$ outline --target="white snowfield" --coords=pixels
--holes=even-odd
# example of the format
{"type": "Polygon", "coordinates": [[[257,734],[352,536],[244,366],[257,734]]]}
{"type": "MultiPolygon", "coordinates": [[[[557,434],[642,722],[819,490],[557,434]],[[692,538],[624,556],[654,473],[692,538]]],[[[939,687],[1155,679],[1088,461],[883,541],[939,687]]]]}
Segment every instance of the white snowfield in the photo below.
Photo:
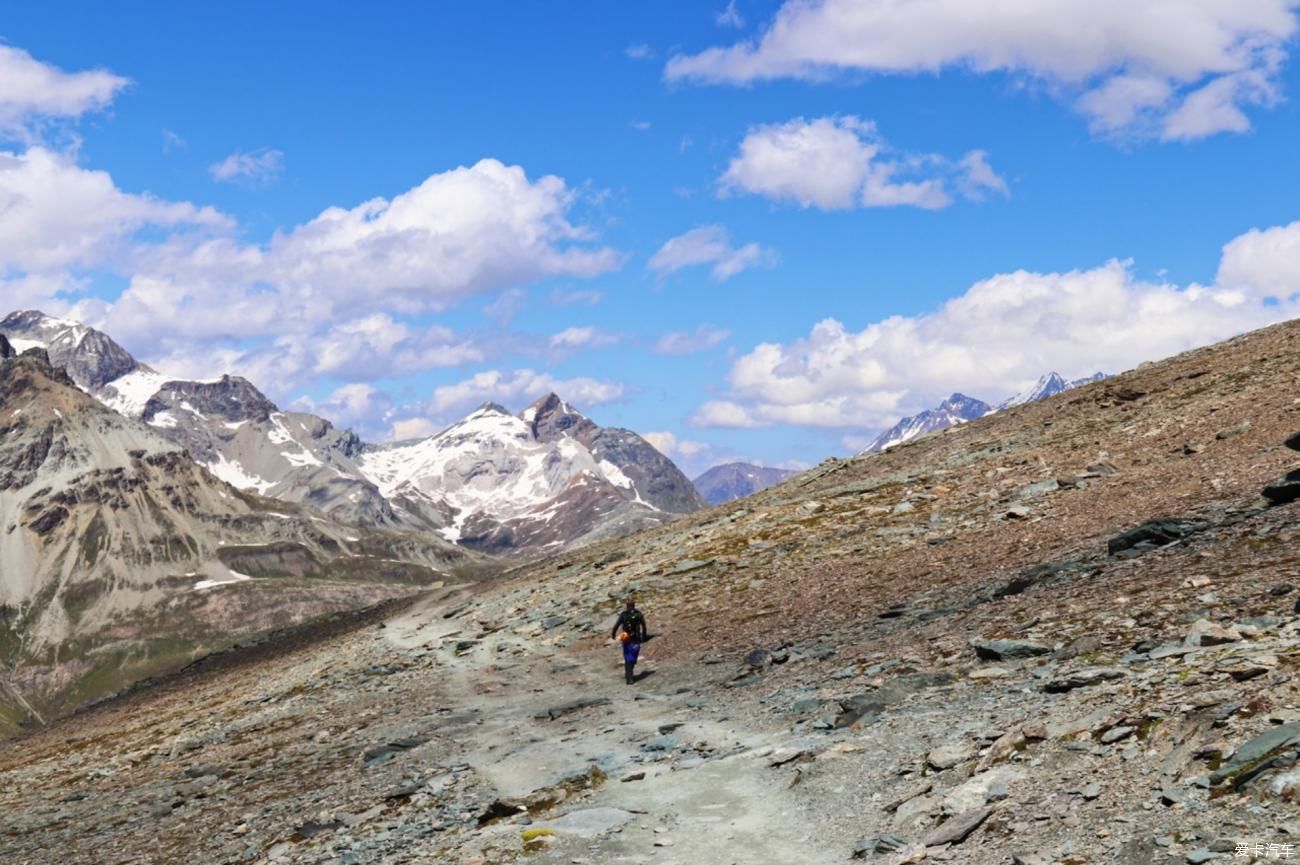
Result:
{"type": "Polygon", "coordinates": [[[137,418],[141,416],[148,401],[170,378],[147,368],[140,368],[124,375],[109,383],[98,396],[105,405],[124,415],[137,418]]]}

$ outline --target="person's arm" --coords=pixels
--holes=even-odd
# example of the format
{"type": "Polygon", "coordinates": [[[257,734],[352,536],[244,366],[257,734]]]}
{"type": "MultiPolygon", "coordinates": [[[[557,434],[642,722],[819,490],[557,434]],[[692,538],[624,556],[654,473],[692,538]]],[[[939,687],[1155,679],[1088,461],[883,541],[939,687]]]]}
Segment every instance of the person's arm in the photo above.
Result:
{"type": "Polygon", "coordinates": [[[611,639],[616,638],[620,627],[623,623],[625,614],[621,612],[618,617],[611,632],[611,639]]]}
{"type": "Polygon", "coordinates": [[[639,642],[644,642],[648,636],[648,626],[644,614],[640,615],[639,628],[639,642]]]}

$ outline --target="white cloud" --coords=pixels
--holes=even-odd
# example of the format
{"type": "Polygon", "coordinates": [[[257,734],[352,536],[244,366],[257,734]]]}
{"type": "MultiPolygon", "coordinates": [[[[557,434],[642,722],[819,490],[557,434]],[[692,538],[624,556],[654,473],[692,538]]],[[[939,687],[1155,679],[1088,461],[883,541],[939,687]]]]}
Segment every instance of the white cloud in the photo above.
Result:
{"type": "Polygon", "coordinates": [[[719,27],[738,29],[742,29],[745,25],[745,21],[737,7],[736,0],[729,0],[725,9],[716,15],[715,21],[719,27]]]}
{"type": "Polygon", "coordinates": [[[392,425],[392,439],[398,441],[412,439],[428,438],[445,428],[425,418],[408,418],[395,421],[392,425]]]}
{"type": "Polygon", "coordinates": [[[283,173],[284,163],[284,154],[280,150],[266,148],[250,153],[236,152],[229,155],[222,160],[209,166],[209,172],[217,182],[237,182],[255,186],[265,186],[277,179],[283,173]]]}
{"type": "Polygon", "coordinates": [[[582,348],[597,348],[616,344],[622,339],[619,335],[607,332],[599,328],[592,326],[579,327],[572,326],[552,335],[547,342],[551,349],[572,350],[582,348]]]}
{"type": "MultiPolygon", "coordinates": [[[[577,195],[557,176],[530,180],[521,168],[488,160],[435,175],[393,199],[374,199],[352,208],[329,208],[307,223],[279,231],[264,245],[242,241],[235,221],[215,209],[123,191],[108,173],[81,168],[70,156],[35,145],[22,152],[0,152],[0,290],[10,303],[80,316],[172,374],[206,376],[219,369],[246,375],[279,400],[301,392],[321,377],[351,381],[484,361],[492,351],[490,340],[460,336],[444,327],[411,322],[483,293],[522,298],[521,285],[552,276],[584,278],[620,267],[622,255],[593,241],[592,232],[566,218],[577,195]],[[94,273],[123,277],[127,287],[111,300],[81,297],[94,273]]],[[[580,291],[574,296],[590,302],[596,296],[580,291]]]]}
{"type": "Polygon", "coordinates": [[[430,413],[437,417],[451,417],[465,412],[485,402],[492,401],[508,406],[517,406],[529,403],[549,392],[554,392],[572,404],[585,407],[617,401],[625,395],[625,387],[620,383],[583,377],[568,379],[559,379],[548,373],[525,369],[519,369],[509,372],[494,370],[481,372],[454,384],[436,387],[430,405],[430,413]]]}
{"type": "Polygon", "coordinates": [[[721,194],[743,192],[825,210],[865,207],[910,206],[936,210],[951,205],[950,181],[968,199],[980,200],[990,191],[1008,195],[1007,183],[990,167],[985,151],[971,151],[956,163],[936,154],[892,153],[871,123],[850,115],[809,120],[799,118],[783,123],[751,127],[719,181],[721,194]]]}
{"type": "Polygon", "coordinates": [[[1224,247],[1216,281],[1218,285],[1229,291],[1237,292],[1244,298],[1261,297],[1288,298],[1300,291],[1300,220],[1287,225],[1262,229],[1253,229],[1235,238],[1224,247]]]}
{"type": "Polygon", "coordinates": [[[642,433],[640,435],[665,456],[670,458],[681,457],[695,457],[710,450],[711,446],[707,443],[685,439],[680,439],[672,432],[665,431],[642,433]]]}
{"type": "Polygon", "coordinates": [[[317,338],[315,372],[350,379],[368,379],[479,362],[485,359],[483,350],[457,335],[449,328],[433,325],[415,328],[394,320],[385,313],[375,313],[365,317],[336,325],[317,338]]]}
{"type": "Polygon", "coordinates": [[[638,120],[636,121],[631,121],[629,124],[630,127],[638,131],[648,131],[651,127],[651,122],[646,120],[638,120]]]}
{"type": "Polygon", "coordinates": [[[1070,99],[1101,133],[1132,132],[1171,138],[1192,138],[1249,127],[1242,106],[1272,104],[1280,98],[1278,75],[1297,24],[1295,0],[1188,0],[1136,3],[1125,0],[983,0],[920,0],[906,3],[865,0],[788,0],[759,39],[670,58],[665,71],[666,79],[721,83],[740,83],[788,77],[818,81],[845,72],[918,75],[952,70],[1025,76],[1070,99]]]}
{"type": "Polygon", "coordinates": [[[702,324],[693,331],[671,331],[664,334],[654,343],[653,352],[666,355],[685,355],[710,349],[725,341],[730,335],[730,331],[702,324]]]}
{"type": "Polygon", "coordinates": [[[128,254],[131,241],[145,228],[218,230],[231,228],[232,220],[212,208],[163,201],[151,196],[122,192],[106,172],[88,170],[77,165],[69,156],[37,146],[20,153],[0,152],[0,272],[48,273],[71,267],[87,268],[122,261],[128,254]]]}
{"type": "Polygon", "coordinates": [[[666,276],[688,267],[711,264],[713,279],[724,281],[749,268],[775,266],[777,258],[775,251],[753,242],[738,248],[732,248],[727,230],[719,225],[709,225],[696,228],[666,241],[650,260],[647,267],[660,276],[666,276]]]}
{"type": "Polygon", "coordinates": [[[30,139],[41,122],[53,119],[73,120],[89,112],[106,108],[117,94],[129,83],[127,79],[102,69],[71,73],[65,72],[52,65],[36,60],[28,52],[12,46],[0,44],[0,134],[30,139]]]}
{"type": "Polygon", "coordinates": [[[654,49],[649,45],[642,43],[635,43],[627,46],[624,50],[625,57],[635,60],[645,60],[652,59],[655,55],[654,49]]]}
{"type": "Polygon", "coordinates": [[[1128,262],[1112,261],[1095,269],[1060,273],[1017,272],[1000,274],[976,284],[932,313],[912,317],[894,316],[854,332],[835,319],[822,320],[806,337],[787,344],[763,343],[735,361],[728,375],[729,392],[700,406],[691,418],[695,425],[748,428],[787,424],[815,427],[877,429],[931,405],[955,390],[994,401],[1019,391],[1050,370],[1075,378],[1100,370],[1112,373],[1300,314],[1300,224],[1248,233],[1226,244],[1216,284],[1182,286],[1137,278],[1128,262]]]}

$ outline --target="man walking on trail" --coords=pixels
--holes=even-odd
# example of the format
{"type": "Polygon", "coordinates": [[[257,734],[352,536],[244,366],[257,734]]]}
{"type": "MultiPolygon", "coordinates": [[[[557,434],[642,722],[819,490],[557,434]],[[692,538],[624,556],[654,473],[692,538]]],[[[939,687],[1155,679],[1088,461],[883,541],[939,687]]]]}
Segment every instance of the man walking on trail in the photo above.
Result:
{"type": "Polygon", "coordinates": [[[634,599],[629,598],[626,603],[626,609],[620,613],[611,633],[611,637],[622,641],[626,684],[634,684],[634,667],[637,662],[641,644],[647,639],[646,621],[644,615],[636,608],[634,599]]]}

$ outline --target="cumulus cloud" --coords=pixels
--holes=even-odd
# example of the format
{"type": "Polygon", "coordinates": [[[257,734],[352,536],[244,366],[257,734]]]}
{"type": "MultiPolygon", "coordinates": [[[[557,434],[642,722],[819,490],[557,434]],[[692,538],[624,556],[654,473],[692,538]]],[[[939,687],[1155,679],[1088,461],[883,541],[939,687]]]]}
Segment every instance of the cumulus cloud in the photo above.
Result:
{"type": "Polygon", "coordinates": [[[255,186],[266,186],[280,177],[284,168],[284,155],[281,150],[265,148],[251,153],[236,152],[209,166],[209,173],[217,182],[240,183],[255,186]]]}
{"type": "Polygon", "coordinates": [[[666,276],[688,267],[712,264],[711,273],[716,281],[725,281],[750,267],[773,267],[778,259],[775,251],[756,243],[750,243],[738,248],[731,247],[728,231],[720,225],[709,225],[696,228],[666,241],[650,260],[647,267],[660,276],[666,276]]]}
{"type": "Polygon", "coordinates": [[[323,379],[355,381],[485,361],[492,348],[486,338],[459,336],[447,328],[418,322],[475,296],[496,295],[499,302],[522,298],[522,286],[554,275],[582,279],[621,267],[622,256],[567,217],[577,195],[558,177],[529,178],[522,168],[490,160],[437,174],[392,199],[377,198],[349,208],[331,207],[306,223],[280,230],[266,243],[244,242],[235,221],[216,209],[122,190],[108,173],[81,167],[72,156],[34,145],[23,152],[0,152],[0,289],[9,302],[82,317],[171,374],[208,376],[217,368],[244,374],[281,400],[323,379]],[[121,277],[127,285],[115,298],[82,297],[92,276],[107,273],[121,277]]]}
{"type": "Polygon", "coordinates": [[[106,108],[117,94],[130,83],[127,79],[102,69],[69,73],[35,59],[28,52],[12,46],[0,45],[0,135],[31,139],[41,124],[49,120],[74,120],[89,112],[106,108]]]}
{"type": "Polygon", "coordinates": [[[554,392],[570,403],[583,408],[613,402],[623,398],[626,388],[620,383],[584,377],[561,379],[547,373],[524,368],[511,371],[491,370],[478,373],[457,383],[436,387],[429,404],[430,414],[436,417],[454,417],[489,401],[513,407],[530,403],[550,392],[554,392]]]}
{"type": "Polygon", "coordinates": [[[649,45],[642,43],[634,43],[627,46],[624,50],[625,56],[633,60],[647,60],[652,59],[655,55],[654,49],[649,45]]]}
{"type": "Polygon", "coordinates": [[[710,449],[710,445],[706,443],[687,439],[680,439],[671,431],[641,433],[641,436],[664,455],[670,458],[681,457],[694,457],[706,452],[710,449]]]}
{"type": "Polygon", "coordinates": [[[230,228],[234,222],[216,210],[183,202],[166,202],[149,195],[123,193],[106,172],[84,169],[68,156],[36,145],[23,152],[0,152],[0,271],[45,274],[72,267],[86,268],[124,262],[130,252],[130,244],[143,229],[192,229],[221,230],[230,228]]]}
{"type": "Polygon", "coordinates": [[[936,154],[894,153],[879,135],[874,124],[853,116],[839,116],[755,126],[749,130],[719,181],[720,194],[747,193],[825,210],[865,207],[913,206],[928,209],[945,208],[953,202],[951,186],[967,199],[980,200],[990,193],[1009,195],[1007,183],[993,170],[984,151],[971,151],[956,163],[936,154]]]}
{"type": "Polygon", "coordinates": [[[691,331],[671,331],[664,334],[653,345],[653,352],[666,355],[685,355],[707,350],[720,344],[730,336],[730,331],[707,325],[702,325],[691,331]]]}
{"type": "Polygon", "coordinates": [[[1016,393],[1050,370],[1075,378],[1099,370],[1115,372],[1300,314],[1300,222],[1283,227],[1249,232],[1226,244],[1214,285],[1178,285],[1138,278],[1129,262],[1113,261],[1092,269],[1057,273],[1018,272],[1000,274],[975,284],[931,314],[910,317],[894,316],[855,332],[833,318],[817,323],[807,337],[788,343],[762,343],[735,361],[728,375],[729,392],[698,407],[691,422],[703,426],[750,428],[787,424],[815,427],[877,429],[933,404],[955,390],[994,400],[1016,393]]]}
{"type": "Polygon", "coordinates": [[[1295,0],[1189,0],[1133,4],[1124,0],[1052,0],[1027,4],[1018,0],[922,0],[906,3],[864,0],[787,0],[759,38],[672,57],[665,68],[666,79],[738,84],[780,78],[821,80],[846,72],[918,75],[953,70],[1008,74],[1040,82],[1072,102],[1098,132],[1153,135],[1169,139],[1193,138],[1250,128],[1243,107],[1272,105],[1280,99],[1279,73],[1297,25],[1295,0]]]}

